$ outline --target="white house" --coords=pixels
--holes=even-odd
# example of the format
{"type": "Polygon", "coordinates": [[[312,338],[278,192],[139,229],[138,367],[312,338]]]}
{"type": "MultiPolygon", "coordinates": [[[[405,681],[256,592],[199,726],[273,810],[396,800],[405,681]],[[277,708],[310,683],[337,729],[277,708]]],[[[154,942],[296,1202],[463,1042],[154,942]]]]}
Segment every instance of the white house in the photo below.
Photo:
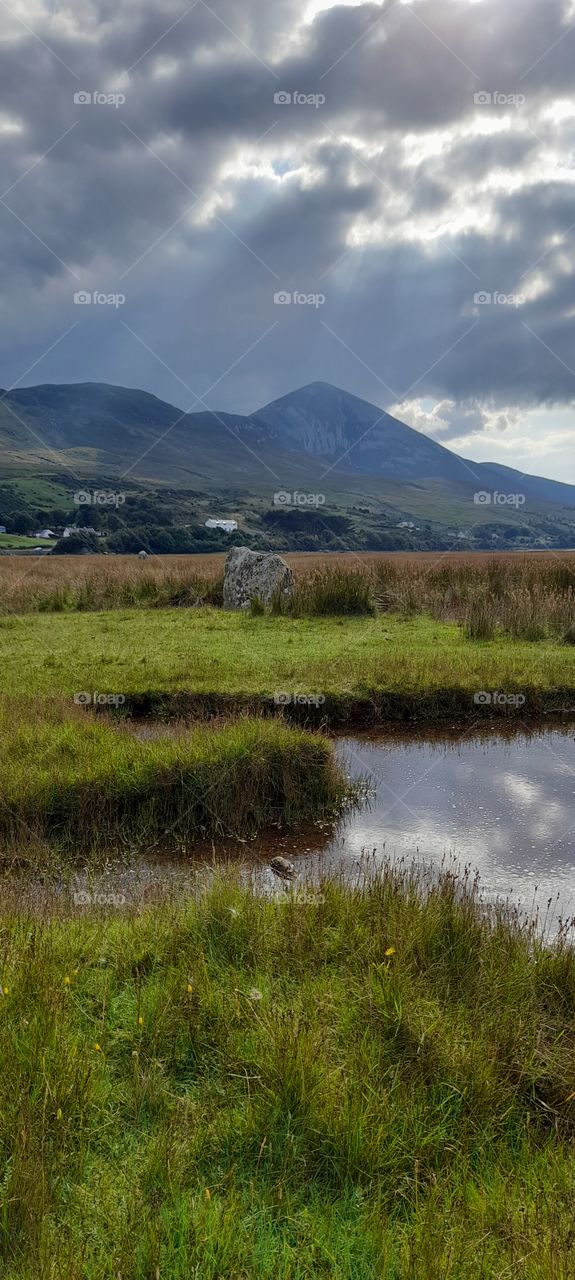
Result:
{"type": "MultiPolygon", "coordinates": [[[[99,537],[101,536],[101,532],[92,527],[82,526],[72,526],[64,528],[62,537],[66,538],[74,534],[81,533],[91,533],[99,537]]],[[[40,536],[39,534],[34,536],[40,536]]]]}
{"type": "Polygon", "coordinates": [[[2,525],[0,525],[0,534],[2,534],[6,533],[6,526],[2,525]]]}
{"type": "Polygon", "coordinates": [[[228,533],[233,533],[238,529],[238,525],[236,521],[229,519],[208,518],[205,523],[205,528],[216,529],[220,529],[228,533]]]}
{"type": "Polygon", "coordinates": [[[40,539],[50,539],[56,536],[52,530],[48,529],[44,529],[34,533],[33,537],[40,539]]]}

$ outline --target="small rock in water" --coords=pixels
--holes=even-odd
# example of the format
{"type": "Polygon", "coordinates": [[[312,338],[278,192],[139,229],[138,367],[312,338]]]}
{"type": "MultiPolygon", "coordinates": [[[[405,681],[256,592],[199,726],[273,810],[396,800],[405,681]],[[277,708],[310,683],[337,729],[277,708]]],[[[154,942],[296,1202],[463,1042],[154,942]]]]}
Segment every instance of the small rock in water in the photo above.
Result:
{"type": "Polygon", "coordinates": [[[294,864],[285,858],[280,856],[275,856],[270,862],[270,867],[275,874],[284,879],[290,879],[296,874],[294,864]]]}

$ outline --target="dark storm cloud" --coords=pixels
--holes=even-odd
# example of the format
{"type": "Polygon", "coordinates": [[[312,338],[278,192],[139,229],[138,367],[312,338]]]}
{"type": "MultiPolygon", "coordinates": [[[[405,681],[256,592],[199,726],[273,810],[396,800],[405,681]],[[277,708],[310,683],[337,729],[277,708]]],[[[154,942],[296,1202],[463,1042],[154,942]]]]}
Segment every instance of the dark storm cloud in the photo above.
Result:
{"type": "Polygon", "coordinates": [[[504,7],[499,0],[436,0],[332,7],[306,26],[304,0],[200,0],[194,4],[86,3],[25,17],[39,39],[12,19],[0,41],[0,267],[3,279],[0,313],[4,337],[0,382],[99,380],[142,386],[183,405],[218,381],[209,401],[216,407],[246,411],[314,377],[334,381],[382,404],[428,396],[474,406],[452,414],[451,432],[483,429],[482,401],[504,406],[570,402],[574,396],[572,344],[573,315],[575,120],[549,115],[549,105],[572,92],[574,39],[563,0],[522,0],[504,7]],[[121,291],[127,301],[117,308],[80,308],[72,300],[79,288],[121,291]],[[289,309],[273,303],[280,288],[324,295],[321,305],[289,309]],[[119,106],[74,103],[81,90],[124,94],[119,106]],[[473,302],[478,292],[525,296],[522,305],[473,302]],[[317,104],[273,102],[281,92],[323,96],[317,104]],[[514,101],[475,102],[480,93],[512,96],[514,101]],[[28,375],[24,372],[53,344],[57,345],[28,375]]]}

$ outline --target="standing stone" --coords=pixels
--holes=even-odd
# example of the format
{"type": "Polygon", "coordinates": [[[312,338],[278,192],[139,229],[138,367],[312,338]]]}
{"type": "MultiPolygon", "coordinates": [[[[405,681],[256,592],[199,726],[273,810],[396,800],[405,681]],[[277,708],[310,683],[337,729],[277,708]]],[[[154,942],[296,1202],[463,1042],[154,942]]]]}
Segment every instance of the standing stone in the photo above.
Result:
{"type": "Polygon", "coordinates": [[[223,603],[225,609],[247,609],[256,597],[263,605],[269,605],[278,591],[284,599],[288,599],[293,592],[294,579],[292,571],[283,559],[277,554],[255,552],[245,547],[232,547],[226,557],[223,593],[223,603]]]}

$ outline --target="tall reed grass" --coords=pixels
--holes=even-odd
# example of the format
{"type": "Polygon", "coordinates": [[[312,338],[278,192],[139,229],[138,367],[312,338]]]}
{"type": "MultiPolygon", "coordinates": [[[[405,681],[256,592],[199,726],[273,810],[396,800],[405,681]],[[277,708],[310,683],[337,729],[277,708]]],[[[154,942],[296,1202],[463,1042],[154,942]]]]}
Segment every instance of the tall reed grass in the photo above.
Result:
{"type": "Polygon", "coordinates": [[[99,558],[73,557],[32,559],[15,557],[0,557],[0,612],[10,613],[39,612],[64,612],[132,608],[192,607],[203,604],[222,605],[223,575],[218,562],[204,572],[197,571],[189,557],[162,560],[157,557],[141,562],[135,557],[108,557],[99,558]]]}
{"type": "MultiPolygon", "coordinates": [[[[575,623],[575,559],[531,556],[492,558],[482,555],[473,558],[423,557],[405,560],[354,557],[353,566],[335,559],[319,566],[313,557],[309,569],[299,567],[292,602],[275,600],[271,611],[299,616],[368,616],[376,612],[394,612],[407,617],[425,613],[439,620],[459,622],[471,638],[507,635],[517,639],[532,640],[567,637],[575,623]]],[[[219,606],[222,602],[221,562],[216,556],[200,574],[192,557],[140,562],[131,557],[107,557],[95,562],[84,558],[43,559],[40,563],[13,558],[0,558],[0,613],[83,611],[125,608],[187,608],[202,604],[219,606]]]]}
{"type": "Polygon", "coordinates": [[[373,583],[369,574],[361,569],[347,569],[336,565],[331,568],[327,567],[302,575],[297,579],[293,595],[288,601],[280,595],[272,602],[272,612],[288,613],[292,616],[373,616],[376,610],[373,594],[373,583]]]}

